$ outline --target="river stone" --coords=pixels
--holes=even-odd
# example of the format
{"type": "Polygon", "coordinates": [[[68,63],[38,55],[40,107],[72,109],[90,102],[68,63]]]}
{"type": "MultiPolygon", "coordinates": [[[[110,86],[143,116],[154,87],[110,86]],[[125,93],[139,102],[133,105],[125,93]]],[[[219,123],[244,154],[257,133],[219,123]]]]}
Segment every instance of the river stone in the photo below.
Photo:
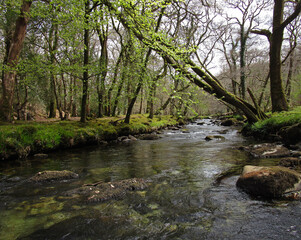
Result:
{"type": "Polygon", "coordinates": [[[281,166],[290,168],[296,170],[301,170],[301,158],[292,157],[288,157],[286,158],[282,158],[279,163],[278,165],[281,166]]]}
{"type": "Polygon", "coordinates": [[[250,153],[253,157],[260,158],[275,158],[291,156],[289,155],[291,154],[290,150],[282,145],[271,143],[264,143],[262,144],[257,144],[245,147],[242,147],[242,149],[250,153]]]}
{"type": "Polygon", "coordinates": [[[266,167],[252,166],[248,165],[244,167],[243,172],[237,181],[236,186],[244,191],[249,194],[256,197],[260,196],[268,199],[279,198],[291,198],[291,195],[296,195],[296,198],[298,198],[301,187],[301,175],[295,171],[289,169],[284,167],[274,166],[270,167],[266,167]]]}
{"type": "Polygon", "coordinates": [[[234,125],[234,120],[232,119],[225,119],[227,120],[223,120],[221,123],[222,126],[230,126],[234,125]]]}
{"type": "Polygon", "coordinates": [[[137,141],[137,138],[133,137],[135,136],[129,135],[128,138],[133,141],[137,141]]]}
{"type": "Polygon", "coordinates": [[[131,191],[140,190],[144,190],[147,186],[146,182],[142,179],[138,178],[128,179],[119,181],[103,183],[104,182],[93,183],[95,184],[86,184],[79,188],[68,191],[65,195],[71,197],[69,196],[76,198],[81,199],[86,202],[102,202],[107,201],[113,199],[119,199],[125,196],[127,192],[131,191]]]}
{"type": "Polygon", "coordinates": [[[62,170],[64,171],[45,171],[39,172],[29,179],[29,181],[34,182],[55,181],[59,181],[63,180],[74,179],[79,177],[78,174],[75,173],[67,170],[62,170]]]}
{"type": "Polygon", "coordinates": [[[209,135],[205,137],[205,140],[208,141],[215,140],[213,139],[225,140],[225,137],[218,135],[209,135]]]}

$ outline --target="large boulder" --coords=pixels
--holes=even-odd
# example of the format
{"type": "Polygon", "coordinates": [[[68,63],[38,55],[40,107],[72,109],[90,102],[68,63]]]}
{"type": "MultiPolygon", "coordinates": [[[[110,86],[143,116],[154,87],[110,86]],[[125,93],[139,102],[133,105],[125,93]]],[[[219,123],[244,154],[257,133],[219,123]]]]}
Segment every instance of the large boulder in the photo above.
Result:
{"type": "Polygon", "coordinates": [[[301,123],[299,123],[297,124],[283,128],[279,131],[279,135],[281,136],[284,143],[288,145],[296,144],[299,142],[301,142],[301,123]]]}
{"type": "Polygon", "coordinates": [[[131,191],[140,190],[144,190],[147,186],[146,182],[142,179],[138,178],[128,179],[119,181],[111,182],[100,182],[92,184],[86,184],[79,188],[68,191],[65,195],[71,197],[82,200],[86,202],[102,202],[107,201],[113,199],[119,199],[125,196],[127,192],[131,191]]]}
{"type": "Polygon", "coordinates": [[[282,145],[273,143],[264,143],[262,144],[257,144],[244,147],[242,147],[242,150],[249,152],[253,157],[260,158],[273,158],[286,157],[291,155],[291,151],[287,148],[282,145]]]}
{"type": "Polygon", "coordinates": [[[294,195],[294,198],[301,199],[301,175],[295,171],[289,169],[284,167],[275,166],[269,167],[264,167],[252,166],[248,165],[244,167],[243,172],[236,183],[237,187],[249,194],[256,197],[261,197],[269,199],[278,198],[290,198],[294,195]]]}
{"type": "Polygon", "coordinates": [[[29,179],[29,181],[33,182],[37,182],[54,181],[59,181],[73,179],[80,177],[75,173],[71,171],[65,170],[62,171],[45,171],[39,172],[29,179]]]}

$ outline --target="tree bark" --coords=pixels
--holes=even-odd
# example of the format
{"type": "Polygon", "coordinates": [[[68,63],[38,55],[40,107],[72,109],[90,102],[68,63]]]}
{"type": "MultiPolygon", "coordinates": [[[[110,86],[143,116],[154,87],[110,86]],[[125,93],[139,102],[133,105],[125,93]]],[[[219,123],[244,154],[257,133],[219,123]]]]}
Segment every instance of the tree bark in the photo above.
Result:
{"type": "Polygon", "coordinates": [[[22,48],[26,33],[26,30],[29,19],[29,14],[32,1],[23,0],[22,6],[21,7],[21,11],[20,15],[16,21],[16,25],[14,33],[9,50],[6,67],[3,78],[2,83],[2,97],[0,100],[0,119],[7,121],[11,121],[13,113],[13,106],[15,83],[16,70],[15,67],[17,66],[19,58],[22,48]]]}
{"type": "Polygon", "coordinates": [[[149,59],[152,50],[150,48],[147,53],[144,61],[144,65],[139,76],[138,84],[134,93],[134,95],[131,99],[129,103],[129,104],[126,115],[124,122],[127,123],[131,122],[130,121],[130,118],[133,108],[138,96],[143,84],[143,79],[145,75],[146,69],[147,71],[147,66],[149,59]]]}
{"type": "Polygon", "coordinates": [[[275,0],[274,10],[273,15],[273,32],[271,36],[270,43],[270,86],[272,105],[272,112],[284,111],[288,110],[288,106],[283,89],[283,86],[281,76],[281,50],[283,39],[283,34],[284,28],[281,26],[283,19],[284,0],[275,0]]]}
{"type": "MultiPolygon", "coordinates": [[[[55,105],[56,97],[55,78],[54,68],[55,62],[55,53],[57,49],[58,43],[58,25],[54,23],[53,23],[50,30],[49,37],[49,41],[50,61],[51,65],[50,76],[50,89],[49,114],[49,118],[55,118],[56,116],[56,110],[55,105]],[[54,40],[53,38],[54,36],[54,40]]],[[[58,106],[58,101],[57,104],[58,106]]]]}
{"type": "Polygon", "coordinates": [[[246,46],[247,38],[248,37],[245,33],[244,29],[244,25],[242,25],[241,28],[241,33],[240,48],[240,83],[241,95],[242,99],[245,99],[246,95],[246,81],[245,66],[246,68],[245,59],[246,46]]]}
{"type": "Polygon", "coordinates": [[[89,21],[89,15],[90,11],[89,6],[89,1],[85,1],[85,26],[86,24],[84,31],[84,56],[83,69],[84,67],[83,73],[83,77],[82,81],[83,85],[82,95],[81,110],[81,117],[80,121],[84,123],[86,122],[87,114],[87,109],[88,89],[88,82],[89,78],[88,74],[89,54],[89,29],[87,25],[88,25],[89,21]]]}
{"type": "Polygon", "coordinates": [[[108,48],[107,44],[108,38],[108,30],[101,29],[103,30],[97,29],[98,34],[100,43],[101,45],[101,54],[99,62],[100,68],[100,75],[98,78],[97,90],[98,98],[98,116],[99,118],[103,117],[104,113],[104,104],[105,86],[105,82],[108,70],[107,68],[108,66],[108,53],[107,48],[108,48]]]}

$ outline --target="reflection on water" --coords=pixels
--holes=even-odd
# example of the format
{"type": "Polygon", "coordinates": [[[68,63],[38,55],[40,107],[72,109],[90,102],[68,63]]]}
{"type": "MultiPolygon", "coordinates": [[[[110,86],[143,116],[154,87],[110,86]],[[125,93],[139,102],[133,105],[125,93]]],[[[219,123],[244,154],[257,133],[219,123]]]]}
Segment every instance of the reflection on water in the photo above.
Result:
{"type": "MultiPolygon", "coordinates": [[[[192,124],[185,126],[185,133],[178,131],[165,131],[161,139],[153,141],[139,141],[128,144],[122,144],[63,151],[51,154],[48,159],[39,160],[31,159],[17,163],[2,164],[0,174],[0,239],[289,239],[301,239],[301,202],[269,202],[252,199],[237,190],[235,184],[238,176],[233,176],[225,179],[218,185],[213,184],[216,177],[224,171],[247,164],[267,164],[266,161],[250,159],[248,156],[233,147],[248,143],[239,135],[235,129],[212,125],[207,120],[205,125],[192,124]],[[149,186],[145,191],[131,192],[124,199],[95,204],[87,204],[65,197],[63,193],[82,184],[100,181],[112,181],[125,179],[134,177],[140,177],[149,180],[149,186]],[[35,184],[26,182],[27,178],[41,170],[62,170],[66,169],[79,173],[81,178],[72,182],[35,184]],[[209,141],[204,141],[205,135],[222,135],[226,138],[209,141]]],[[[269,164],[277,164],[276,160],[269,160],[269,164]]]]}

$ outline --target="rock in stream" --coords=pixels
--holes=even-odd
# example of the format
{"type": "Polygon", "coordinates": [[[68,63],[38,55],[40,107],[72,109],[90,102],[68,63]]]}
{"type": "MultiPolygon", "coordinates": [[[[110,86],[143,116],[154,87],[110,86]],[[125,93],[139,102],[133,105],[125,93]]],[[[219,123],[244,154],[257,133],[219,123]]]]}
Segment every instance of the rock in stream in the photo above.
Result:
{"type": "Polygon", "coordinates": [[[66,170],[62,170],[64,171],[45,171],[39,172],[29,179],[30,182],[37,182],[54,181],[60,181],[64,180],[75,179],[79,177],[79,175],[73,172],[66,170]]]}
{"type": "Polygon", "coordinates": [[[87,202],[102,202],[107,201],[113,199],[119,199],[125,196],[127,192],[131,191],[144,190],[147,186],[146,182],[142,179],[138,178],[129,179],[113,182],[100,182],[92,184],[87,184],[82,186],[82,187],[71,190],[65,193],[65,196],[80,199],[87,202]]]}
{"type": "Polygon", "coordinates": [[[262,144],[257,144],[244,147],[240,148],[243,150],[250,153],[253,157],[258,158],[273,158],[286,157],[291,155],[291,151],[287,148],[280,144],[270,143],[264,143],[262,144]]]}
{"type": "Polygon", "coordinates": [[[237,187],[249,194],[256,197],[263,197],[269,199],[280,198],[284,198],[288,199],[290,198],[297,199],[301,199],[301,175],[297,172],[284,167],[276,166],[266,167],[252,166],[248,165],[244,167],[243,172],[236,183],[237,187]]]}

